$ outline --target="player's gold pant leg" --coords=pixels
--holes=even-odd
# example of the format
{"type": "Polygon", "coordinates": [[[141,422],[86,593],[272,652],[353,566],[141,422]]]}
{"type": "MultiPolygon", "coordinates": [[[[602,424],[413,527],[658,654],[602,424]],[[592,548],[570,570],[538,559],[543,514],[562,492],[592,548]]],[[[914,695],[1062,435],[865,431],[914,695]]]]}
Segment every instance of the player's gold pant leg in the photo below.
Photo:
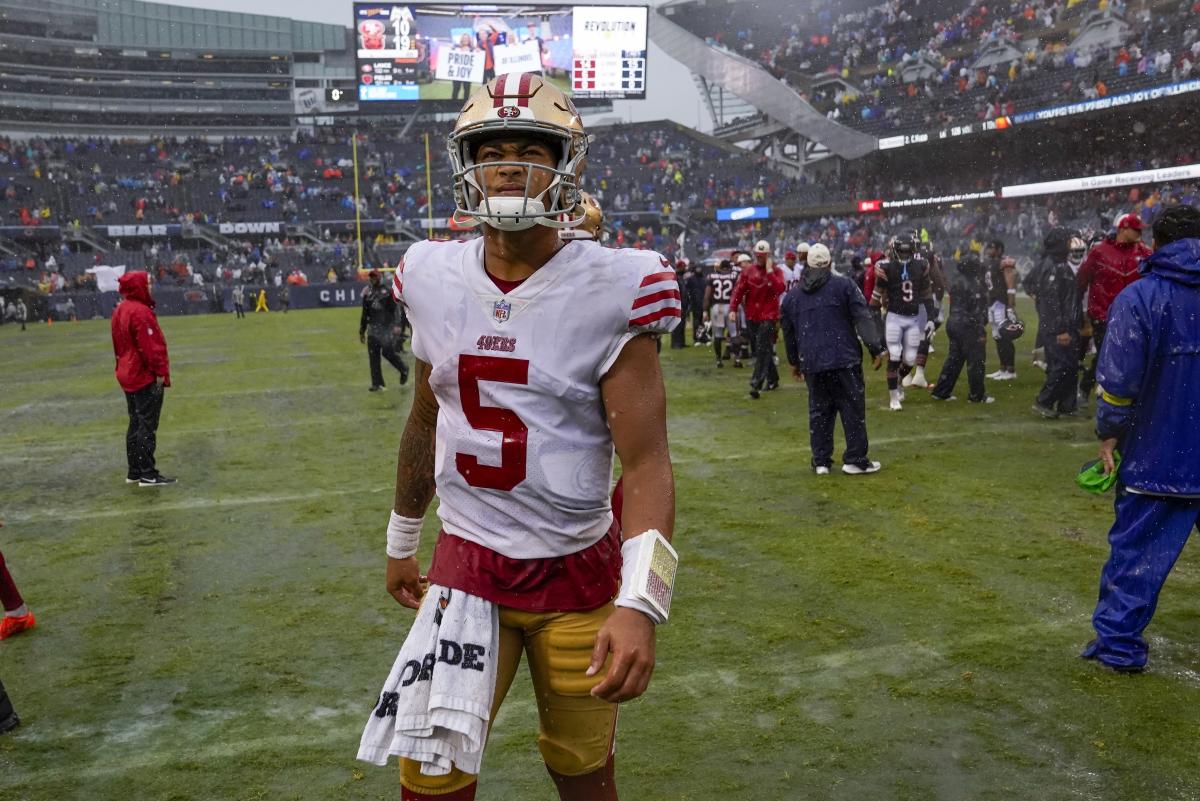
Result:
{"type": "Polygon", "coordinates": [[[612,753],[618,706],[590,696],[590,690],[602,680],[603,672],[591,677],[586,675],[598,631],[614,608],[609,604],[591,612],[532,615],[525,628],[525,645],[538,704],[540,723],[539,748],[547,767],[559,774],[574,777],[604,768],[612,753]]]}
{"type": "MultiPolygon", "coordinates": [[[[606,765],[612,753],[617,711],[616,706],[590,696],[590,691],[602,678],[603,673],[590,677],[586,675],[597,633],[614,608],[611,604],[583,613],[533,613],[502,607],[499,612],[500,634],[496,687],[490,716],[493,721],[513,681],[523,650],[528,653],[532,680],[538,704],[540,723],[539,749],[548,768],[564,776],[577,776],[598,770],[606,765]]],[[[420,773],[419,763],[402,758],[400,768],[402,786],[414,792],[432,796],[453,794],[476,781],[477,777],[454,768],[444,776],[427,776],[420,773]]]]}
{"type": "MultiPolygon", "coordinates": [[[[521,629],[507,626],[502,608],[500,618],[499,646],[497,658],[497,674],[490,719],[494,722],[500,707],[511,685],[521,661],[524,633],[521,629]]],[[[477,775],[464,773],[454,766],[448,774],[441,776],[428,776],[421,773],[419,763],[409,759],[400,759],[400,783],[406,789],[424,795],[447,795],[461,790],[477,780],[477,775]]]]}

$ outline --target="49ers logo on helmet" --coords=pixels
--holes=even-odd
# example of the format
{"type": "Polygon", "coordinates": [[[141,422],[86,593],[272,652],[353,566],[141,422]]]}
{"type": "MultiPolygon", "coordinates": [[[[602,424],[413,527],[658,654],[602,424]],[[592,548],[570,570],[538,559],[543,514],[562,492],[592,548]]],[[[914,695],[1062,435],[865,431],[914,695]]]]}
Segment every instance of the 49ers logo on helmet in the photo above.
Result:
{"type": "Polygon", "coordinates": [[[497,110],[497,116],[507,119],[521,117],[521,109],[515,106],[508,105],[510,106],[503,106],[497,110]]]}

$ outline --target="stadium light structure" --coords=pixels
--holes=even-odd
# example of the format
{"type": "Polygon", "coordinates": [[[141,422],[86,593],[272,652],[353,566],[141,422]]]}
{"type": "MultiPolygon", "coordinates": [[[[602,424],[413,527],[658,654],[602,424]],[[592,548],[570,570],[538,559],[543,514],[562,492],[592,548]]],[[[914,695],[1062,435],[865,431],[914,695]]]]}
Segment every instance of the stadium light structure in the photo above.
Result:
{"type": "Polygon", "coordinates": [[[750,103],[763,113],[809,140],[824,145],[831,152],[845,159],[858,159],[877,150],[877,141],[875,137],[830,120],[814,108],[795,91],[770,74],[758,64],[736,55],[707,45],[703,40],[670,20],[656,9],[650,15],[649,36],[661,49],[693,72],[750,103]]]}

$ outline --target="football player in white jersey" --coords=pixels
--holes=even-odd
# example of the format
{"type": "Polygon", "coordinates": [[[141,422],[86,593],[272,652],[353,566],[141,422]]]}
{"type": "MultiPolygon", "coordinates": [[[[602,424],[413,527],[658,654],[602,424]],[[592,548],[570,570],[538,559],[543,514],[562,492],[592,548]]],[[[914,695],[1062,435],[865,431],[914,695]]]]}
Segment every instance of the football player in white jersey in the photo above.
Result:
{"type": "MultiPolygon", "coordinates": [[[[789,290],[800,282],[804,265],[799,263],[796,251],[787,251],[784,256],[784,261],[782,267],[786,287],[789,290]]],[[[806,258],[808,250],[807,244],[805,244],[804,250],[806,258]]]]}
{"type": "MultiPolygon", "coordinates": [[[[655,625],[666,620],[667,607],[650,603],[631,568],[647,543],[659,544],[672,535],[675,492],[666,435],[664,387],[655,347],[657,336],[680,324],[681,304],[675,275],[668,262],[654,252],[606,248],[590,240],[563,241],[557,230],[580,224],[586,216],[576,212],[588,138],[571,100],[536,74],[507,74],[491,80],[468,99],[447,142],[455,172],[456,218],[482,223],[482,236],[469,241],[417,243],[408,250],[392,289],[409,311],[416,380],[414,401],[400,442],[387,567],[386,588],[403,606],[418,608],[426,585],[414,554],[423,516],[436,491],[440,529],[426,581],[489,600],[500,610],[492,721],[525,654],[528,658],[540,716],[539,749],[562,799],[608,801],[617,800],[613,760],[617,704],[645,693],[655,664],[655,625]],[[623,464],[624,500],[621,521],[614,521],[609,499],[614,451],[623,464]]],[[[417,761],[401,759],[402,799],[465,801],[474,798],[477,777],[454,766],[447,775],[424,775],[417,761]]]]}

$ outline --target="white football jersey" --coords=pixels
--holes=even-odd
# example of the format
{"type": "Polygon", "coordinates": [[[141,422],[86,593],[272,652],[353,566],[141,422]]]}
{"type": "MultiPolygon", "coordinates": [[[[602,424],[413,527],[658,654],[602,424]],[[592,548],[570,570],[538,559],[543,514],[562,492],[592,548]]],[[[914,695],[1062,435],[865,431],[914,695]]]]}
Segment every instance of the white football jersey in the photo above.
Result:
{"type": "Polygon", "coordinates": [[[411,346],[415,357],[431,365],[430,383],[439,403],[434,470],[443,530],[513,558],[541,558],[571,554],[597,542],[613,522],[609,494],[615,450],[601,401],[600,382],[631,338],[645,332],[668,333],[680,321],[681,305],[675,273],[665,259],[651,251],[607,249],[592,241],[574,240],[507,295],[488,276],[483,265],[483,238],[462,242],[419,242],[409,249],[393,283],[393,295],[405,304],[413,332],[411,346]]]}

